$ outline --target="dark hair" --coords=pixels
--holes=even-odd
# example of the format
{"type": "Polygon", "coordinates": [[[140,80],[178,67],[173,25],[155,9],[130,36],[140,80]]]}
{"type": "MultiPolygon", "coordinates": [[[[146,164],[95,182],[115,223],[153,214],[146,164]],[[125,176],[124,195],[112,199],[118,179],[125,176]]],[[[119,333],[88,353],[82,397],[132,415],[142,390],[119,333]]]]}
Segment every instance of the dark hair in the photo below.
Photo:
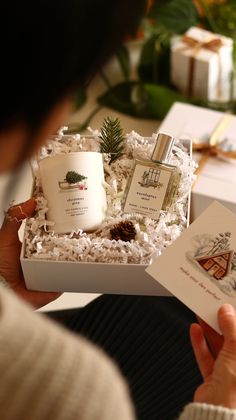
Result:
{"type": "Polygon", "coordinates": [[[141,17],[145,10],[145,0],[5,0],[0,3],[0,29],[1,73],[0,89],[1,95],[0,130],[18,120],[25,120],[32,129],[39,124],[47,113],[59,100],[79,86],[84,86],[113,52],[118,48],[125,36],[134,32],[141,17]]]}

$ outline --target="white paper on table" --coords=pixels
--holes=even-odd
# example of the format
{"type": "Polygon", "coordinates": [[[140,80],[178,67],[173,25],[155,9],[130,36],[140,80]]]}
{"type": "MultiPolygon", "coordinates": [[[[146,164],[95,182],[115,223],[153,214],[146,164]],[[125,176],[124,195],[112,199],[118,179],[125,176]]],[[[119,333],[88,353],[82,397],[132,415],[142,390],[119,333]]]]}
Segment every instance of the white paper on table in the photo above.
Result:
{"type": "Polygon", "coordinates": [[[236,308],[236,216],[223,206],[215,201],[190,226],[170,247],[147,268],[147,273],[179,299],[213,328],[220,333],[217,321],[217,312],[220,306],[225,303],[230,303],[236,308]]]}
{"type": "MultiPolygon", "coordinates": [[[[181,139],[190,139],[194,142],[208,142],[211,135],[223,118],[224,118],[225,114],[221,112],[195,106],[178,103],[175,103],[167,115],[160,127],[159,130],[170,134],[181,139]]],[[[228,160],[215,157],[213,158],[209,158],[202,172],[201,176],[220,181],[229,184],[236,185],[236,160],[228,160]]],[[[219,139],[219,142],[223,141],[226,143],[223,147],[229,150],[236,149],[236,117],[233,116],[229,124],[219,139]]],[[[201,154],[194,154],[194,158],[197,162],[201,158],[201,154]]]]}
{"type": "MultiPolygon", "coordinates": [[[[181,137],[186,138],[191,138],[195,142],[208,142],[212,134],[224,117],[225,114],[221,113],[211,114],[211,118],[206,109],[205,114],[203,113],[199,116],[196,114],[194,119],[188,120],[183,124],[181,132],[181,137]]],[[[224,145],[223,143],[222,147],[230,147],[231,145],[231,149],[236,149],[236,117],[232,117],[225,129],[223,133],[219,138],[219,143],[223,142],[227,143],[224,145]]]]}

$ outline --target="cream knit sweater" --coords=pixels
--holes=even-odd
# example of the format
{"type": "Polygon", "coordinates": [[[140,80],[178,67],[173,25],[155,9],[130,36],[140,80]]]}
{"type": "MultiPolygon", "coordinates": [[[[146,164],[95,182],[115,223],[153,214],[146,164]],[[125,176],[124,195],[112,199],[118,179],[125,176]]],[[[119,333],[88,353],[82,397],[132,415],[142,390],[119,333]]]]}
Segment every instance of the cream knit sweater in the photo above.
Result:
{"type": "MultiPolygon", "coordinates": [[[[31,308],[21,301],[10,291],[0,286],[0,420],[7,420],[134,420],[135,416],[128,389],[117,368],[103,352],[79,336],[75,336],[51,322],[41,315],[33,312],[31,308]]],[[[178,420],[236,420],[236,411],[202,404],[188,404],[178,420]]],[[[157,413],[156,420],[161,420],[157,413]]]]}
{"type": "Polygon", "coordinates": [[[102,351],[78,336],[73,335],[48,320],[43,316],[33,312],[31,308],[24,304],[9,291],[0,287],[0,420],[48,420],[134,420],[134,414],[127,387],[117,368],[102,351]]]}

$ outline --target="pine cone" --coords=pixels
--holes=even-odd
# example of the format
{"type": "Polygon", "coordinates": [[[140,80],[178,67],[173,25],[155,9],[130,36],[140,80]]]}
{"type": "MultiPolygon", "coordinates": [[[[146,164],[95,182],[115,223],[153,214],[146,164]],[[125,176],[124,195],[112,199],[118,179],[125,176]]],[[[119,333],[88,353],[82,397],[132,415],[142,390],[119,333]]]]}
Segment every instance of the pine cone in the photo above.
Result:
{"type": "Polygon", "coordinates": [[[136,231],[134,225],[131,221],[122,221],[117,224],[110,230],[111,238],[117,241],[120,240],[127,242],[133,240],[131,239],[135,239],[136,233],[136,231]]]}

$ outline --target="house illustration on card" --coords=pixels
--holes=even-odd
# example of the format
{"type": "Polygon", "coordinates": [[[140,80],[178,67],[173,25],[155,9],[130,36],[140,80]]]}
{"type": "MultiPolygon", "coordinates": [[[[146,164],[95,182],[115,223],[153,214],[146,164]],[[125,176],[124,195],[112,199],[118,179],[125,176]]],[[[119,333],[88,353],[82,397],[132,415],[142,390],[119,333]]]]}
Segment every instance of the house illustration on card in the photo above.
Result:
{"type": "Polygon", "coordinates": [[[195,260],[208,274],[209,275],[217,280],[220,280],[229,274],[230,274],[231,270],[231,264],[234,253],[234,251],[230,250],[225,250],[218,253],[213,254],[200,256],[194,258],[195,260]]]}

